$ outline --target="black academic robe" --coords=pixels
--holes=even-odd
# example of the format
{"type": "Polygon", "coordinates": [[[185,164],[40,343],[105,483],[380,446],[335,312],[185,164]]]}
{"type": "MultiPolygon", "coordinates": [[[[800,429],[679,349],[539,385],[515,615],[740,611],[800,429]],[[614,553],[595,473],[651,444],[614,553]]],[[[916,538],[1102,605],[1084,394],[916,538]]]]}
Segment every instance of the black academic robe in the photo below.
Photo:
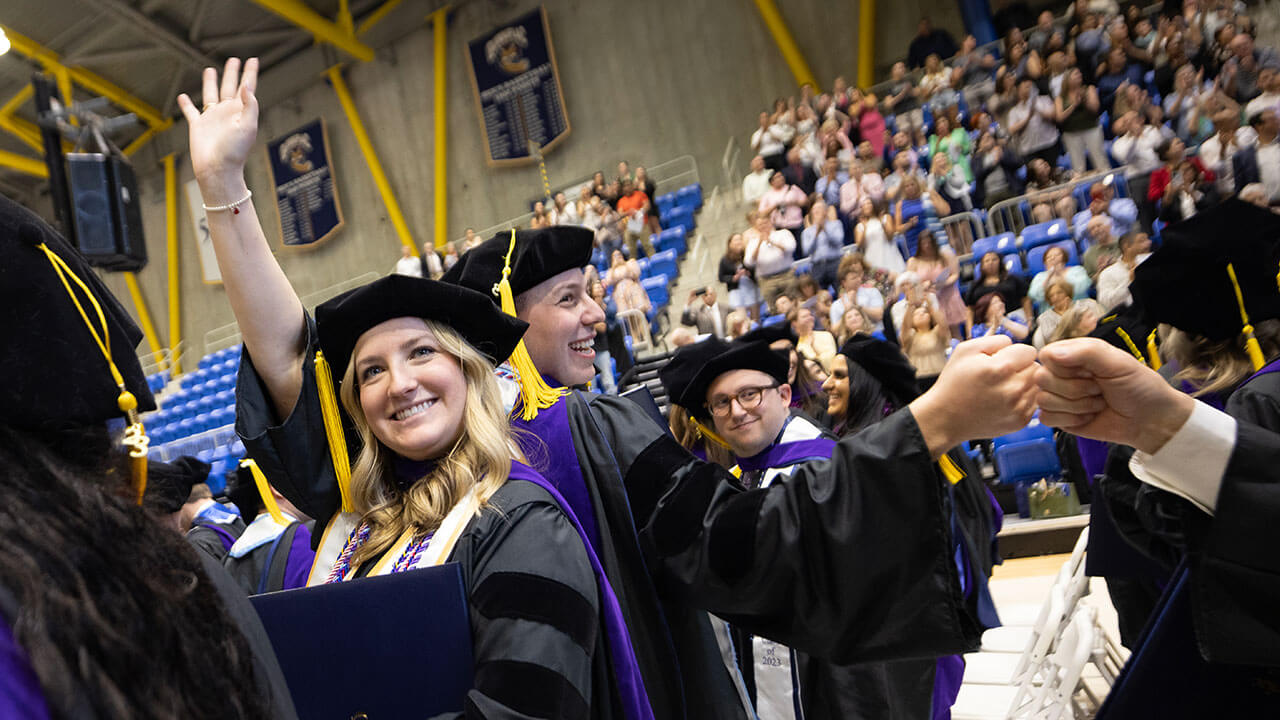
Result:
{"type": "MultiPolygon", "coordinates": [[[[799,474],[799,480],[747,494],[724,469],[699,460],[683,449],[636,404],[624,398],[575,392],[564,398],[573,442],[603,543],[597,552],[622,607],[656,718],[746,718],[704,609],[745,628],[813,655],[843,663],[932,657],[969,651],[978,645],[979,628],[963,607],[951,551],[944,494],[920,432],[909,412],[899,413],[871,431],[840,441],[838,460],[799,474]],[[892,482],[853,482],[855,478],[893,478],[892,482]]],[[[278,420],[246,351],[237,384],[237,430],[249,453],[278,490],[310,517],[329,518],[339,504],[324,436],[312,362],[306,362],[300,398],[289,418],[278,420]]]]}

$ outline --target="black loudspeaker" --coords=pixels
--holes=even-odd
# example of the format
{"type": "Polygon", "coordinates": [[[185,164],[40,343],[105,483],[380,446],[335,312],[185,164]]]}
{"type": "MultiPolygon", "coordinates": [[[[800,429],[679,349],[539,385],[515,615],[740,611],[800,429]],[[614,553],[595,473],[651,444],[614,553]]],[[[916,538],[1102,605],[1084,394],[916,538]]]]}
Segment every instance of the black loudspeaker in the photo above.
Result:
{"type": "Polygon", "coordinates": [[[74,232],[79,249],[91,265],[117,271],[137,271],[146,266],[147,258],[136,179],[131,167],[123,158],[97,153],[73,153],[66,156],[71,199],[74,232]]]}

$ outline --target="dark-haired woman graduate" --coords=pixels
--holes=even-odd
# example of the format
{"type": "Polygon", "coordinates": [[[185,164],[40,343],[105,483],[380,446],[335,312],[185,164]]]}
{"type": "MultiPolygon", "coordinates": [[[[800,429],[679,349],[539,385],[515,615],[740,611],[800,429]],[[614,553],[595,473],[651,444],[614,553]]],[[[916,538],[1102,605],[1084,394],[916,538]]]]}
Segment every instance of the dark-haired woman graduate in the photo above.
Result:
{"type": "MultiPolygon", "coordinates": [[[[823,388],[829,400],[828,410],[836,436],[845,437],[878,423],[919,396],[915,370],[898,346],[858,333],[840,348],[823,388]]],[[[967,454],[959,447],[950,449],[939,461],[939,472],[948,482],[952,536],[956,545],[957,566],[967,608],[985,630],[1000,625],[987,585],[993,566],[1000,561],[996,546],[996,535],[1002,522],[1002,513],[967,454]]],[[[934,720],[948,718],[963,678],[964,662],[959,654],[932,661],[911,660],[849,668],[833,668],[837,683],[842,679],[851,689],[832,698],[846,697],[858,700],[858,707],[831,708],[831,717],[896,717],[893,708],[931,706],[934,720]]]]}
{"type": "Polygon", "coordinates": [[[319,416],[306,419],[329,437],[315,449],[332,457],[338,476],[269,477],[285,497],[324,527],[309,583],[335,582],[455,561],[461,565],[471,613],[476,683],[460,713],[469,718],[653,718],[614,595],[568,503],[552,485],[525,464],[511,434],[493,367],[515,349],[527,325],[504,313],[485,296],[455,285],[393,274],[320,304],[313,324],[270,251],[243,180],[244,162],[256,139],[256,60],[249,60],[241,77],[239,60],[228,61],[220,89],[215,69],[205,70],[203,112],[184,95],[178,101],[190,125],[191,159],[208,209],[211,234],[226,290],[244,337],[245,357],[281,419],[314,407],[298,397],[321,397],[319,416]],[[356,432],[356,450],[349,456],[336,396],[356,432]],[[316,367],[304,375],[303,364],[315,358],[316,367]]]}
{"type": "Polygon", "coordinates": [[[0,307],[4,307],[0,359],[6,377],[0,387],[0,554],[0,717],[25,719],[168,720],[172,718],[292,718],[296,715],[274,655],[255,613],[221,568],[202,556],[176,532],[169,515],[183,503],[190,486],[144,504],[147,438],[136,413],[156,407],[134,351],[142,333],[76,250],[33,213],[0,196],[0,307]]]}

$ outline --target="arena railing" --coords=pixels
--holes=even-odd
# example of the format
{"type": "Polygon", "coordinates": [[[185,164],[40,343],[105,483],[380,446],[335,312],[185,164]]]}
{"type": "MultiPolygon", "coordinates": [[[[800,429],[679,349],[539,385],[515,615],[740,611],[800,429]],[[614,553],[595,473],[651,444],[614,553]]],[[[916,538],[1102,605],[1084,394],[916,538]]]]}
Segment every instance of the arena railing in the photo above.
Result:
{"type": "MultiPolygon", "coordinates": [[[[356,277],[348,279],[301,297],[300,301],[307,312],[312,314],[317,305],[341,293],[371,282],[382,276],[377,273],[367,272],[356,277]]],[[[225,348],[239,345],[242,341],[239,325],[235,322],[209,330],[204,336],[204,356],[225,348]]],[[[187,367],[185,360],[183,367],[187,367]]]]}
{"type": "Polygon", "coordinates": [[[983,236],[985,231],[985,225],[975,212],[967,211],[950,215],[939,219],[949,243],[956,254],[961,255],[970,253],[973,241],[983,236]],[[951,228],[962,228],[966,226],[970,229],[968,234],[958,231],[953,234],[951,228]]]}
{"type": "Polygon", "coordinates": [[[1019,233],[1027,225],[1022,212],[1022,204],[1027,203],[1033,206],[1038,202],[1053,202],[1065,192],[1072,195],[1078,187],[1098,182],[1113,183],[1123,189],[1116,196],[1130,197],[1126,177],[1127,165],[1116,168],[1092,173],[1044,190],[1036,191],[995,203],[987,212],[987,224],[988,236],[1006,232],[1019,233]]]}

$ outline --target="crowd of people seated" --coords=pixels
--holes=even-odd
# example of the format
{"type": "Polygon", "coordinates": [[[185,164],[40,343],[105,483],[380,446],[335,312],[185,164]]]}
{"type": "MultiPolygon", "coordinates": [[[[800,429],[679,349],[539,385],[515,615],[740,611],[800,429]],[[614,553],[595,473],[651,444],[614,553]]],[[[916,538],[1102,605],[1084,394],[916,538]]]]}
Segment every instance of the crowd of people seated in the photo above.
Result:
{"type": "Polygon", "coordinates": [[[1109,2],[1077,3],[1062,19],[1044,11],[1031,29],[1010,28],[999,42],[980,48],[971,35],[959,42],[923,18],[904,61],[893,65],[890,80],[871,91],[836,78],[828,92],[805,86],[798,97],[778,99],[760,115],[750,139],[751,167],[740,188],[747,211],[745,227],[730,237],[718,274],[730,294],[725,337],[743,333],[756,323],[787,322],[803,337],[810,320],[840,343],[853,331],[871,332],[900,344],[922,377],[938,373],[951,341],[997,333],[1041,347],[1052,339],[1086,333],[1102,316],[1127,304],[1129,282],[1164,225],[1186,219],[1234,194],[1271,208],[1280,207],[1280,53],[1258,44],[1243,4],[1226,0],[1183,0],[1148,9],[1109,2]],[[1026,199],[1028,224],[1062,221],[1075,248],[1049,247],[1033,272],[1007,266],[1005,251],[969,255],[974,232],[993,205],[1015,198],[1026,199]],[[977,223],[946,221],[971,212],[977,223]]]}

